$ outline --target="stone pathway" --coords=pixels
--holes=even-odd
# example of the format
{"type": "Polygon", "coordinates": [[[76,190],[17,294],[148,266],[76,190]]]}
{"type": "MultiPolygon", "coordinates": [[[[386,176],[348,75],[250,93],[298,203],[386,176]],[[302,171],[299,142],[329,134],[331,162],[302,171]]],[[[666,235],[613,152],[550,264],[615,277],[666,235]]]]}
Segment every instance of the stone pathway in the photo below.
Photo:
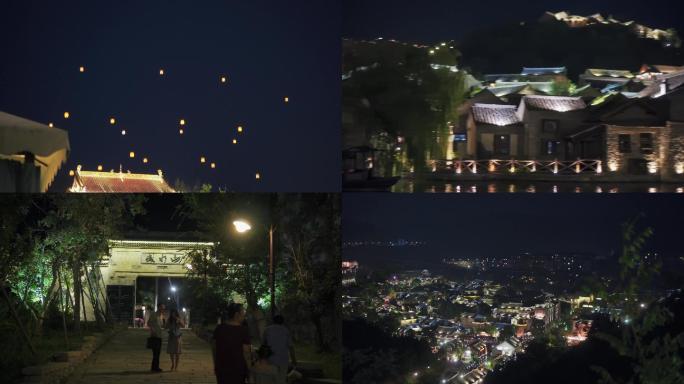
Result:
{"type": "Polygon", "coordinates": [[[116,335],[82,364],[66,383],[71,384],[91,383],[104,384],[125,383],[129,384],[142,383],[180,383],[203,384],[215,384],[216,380],[213,371],[213,365],[210,345],[188,330],[184,331],[183,338],[183,352],[180,358],[179,370],[175,372],[168,372],[171,364],[169,356],[166,352],[166,340],[163,341],[160,359],[160,366],[164,371],[160,373],[150,373],[151,357],[151,350],[145,348],[146,339],[150,333],[144,329],[128,329],[116,335]]]}

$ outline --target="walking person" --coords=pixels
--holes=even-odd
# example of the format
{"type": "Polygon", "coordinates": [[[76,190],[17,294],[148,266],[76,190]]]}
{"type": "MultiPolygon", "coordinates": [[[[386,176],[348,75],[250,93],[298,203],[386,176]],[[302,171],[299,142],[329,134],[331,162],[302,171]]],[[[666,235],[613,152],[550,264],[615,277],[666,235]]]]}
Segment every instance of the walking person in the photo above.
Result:
{"type": "Polygon", "coordinates": [[[222,316],[221,323],[216,328],[213,335],[212,343],[212,347],[214,359],[214,368],[218,384],[244,384],[247,378],[251,364],[251,346],[247,327],[242,324],[245,318],[245,311],[242,304],[231,303],[228,307],[226,312],[222,316]]]}
{"type": "Polygon", "coordinates": [[[266,327],[262,340],[264,344],[269,346],[273,353],[269,360],[269,362],[278,368],[279,379],[278,384],[284,384],[287,382],[288,366],[291,357],[292,366],[296,367],[296,356],[290,333],[284,323],[284,318],[280,314],[273,317],[273,324],[266,327]]]}
{"type": "Polygon", "coordinates": [[[179,359],[182,349],[182,344],[181,340],[182,332],[181,330],[185,325],[179,313],[176,309],[172,309],[167,322],[168,336],[167,353],[169,353],[171,361],[171,371],[175,371],[178,369],[179,359]]]}
{"type": "Polygon", "coordinates": [[[269,362],[268,359],[273,355],[271,348],[267,345],[262,345],[257,352],[257,361],[250,370],[251,372],[251,384],[279,384],[279,372],[277,367],[269,362]]]}
{"type": "Polygon", "coordinates": [[[156,312],[151,312],[147,324],[150,330],[150,337],[148,341],[149,346],[152,350],[153,355],[151,367],[151,372],[162,372],[159,366],[159,359],[162,342],[162,329],[160,319],[161,315],[165,309],[165,305],[160,303],[156,312]]]}

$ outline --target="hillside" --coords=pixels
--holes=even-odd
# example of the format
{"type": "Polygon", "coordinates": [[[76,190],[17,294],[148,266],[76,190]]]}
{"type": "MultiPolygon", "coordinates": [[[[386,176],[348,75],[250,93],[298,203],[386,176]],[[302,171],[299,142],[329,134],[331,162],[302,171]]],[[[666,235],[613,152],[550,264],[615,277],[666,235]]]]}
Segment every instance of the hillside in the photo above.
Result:
{"type": "Polygon", "coordinates": [[[534,67],[567,66],[569,77],[574,79],[587,68],[600,68],[623,69],[637,71],[643,63],[656,64],[681,65],[684,61],[683,48],[665,47],[661,42],[651,39],[639,38],[630,28],[620,25],[590,25],[580,28],[573,28],[560,21],[531,22],[511,24],[480,30],[464,38],[457,46],[462,55],[459,65],[477,75],[487,73],[518,73],[523,66],[534,67]]]}

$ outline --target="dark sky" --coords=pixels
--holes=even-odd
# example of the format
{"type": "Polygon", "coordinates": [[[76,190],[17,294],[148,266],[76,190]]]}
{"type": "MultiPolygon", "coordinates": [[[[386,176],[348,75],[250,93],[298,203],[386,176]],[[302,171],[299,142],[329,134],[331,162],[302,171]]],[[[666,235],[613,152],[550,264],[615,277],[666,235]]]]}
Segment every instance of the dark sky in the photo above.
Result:
{"type": "Polygon", "coordinates": [[[161,168],[172,185],[178,177],[190,186],[203,181],[235,191],[334,191],[339,189],[340,97],[339,75],[341,9],[339,0],[322,2],[177,0],[58,1],[6,0],[0,6],[0,110],[69,130],[72,152],[55,185],[62,190],[71,184],[67,172],[81,163],[85,170],[95,170],[100,163],[107,170],[121,166],[134,172],[154,173],[161,168]],[[185,134],[179,135],[179,119],[186,119],[185,134]],[[220,75],[228,76],[228,84],[221,86],[220,75]],[[115,126],[108,125],[110,116],[118,119],[115,126]],[[245,132],[238,136],[237,125],[244,125],[245,132]],[[72,114],[69,120],[62,118],[65,110],[72,114]],[[208,159],[204,167],[199,163],[202,155],[208,159]],[[256,171],[262,174],[261,182],[255,180],[256,171]],[[135,151],[136,159],[129,159],[129,151],[135,151]],[[218,164],[214,171],[208,167],[211,162],[218,164]],[[142,157],[148,157],[150,162],[143,165],[142,157]],[[165,76],[159,77],[160,68],[165,69],[165,76]],[[231,144],[234,137],[240,141],[238,145],[231,144]]]}
{"type": "Polygon", "coordinates": [[[459,38],[480,28],[494,26],[505,23],[536,20],[546,11],[567,11],[573,14],[588,15],[601,12],[604,16],[611,14],[619,20],[633,20],[649,26],[662,28],[675,27],[680,33],[684,32],[684,20],[681,9],[682,0],[663,0],[652,3],[632,0],[529,0],[523,1],[499,0],[458,1],[454,0],[343,0],[343,36],[351,38],[364,39],[383,37],[415,42],[434,42],[459,38]]]}
{"type": "MultiPolygon", "coordinates": [[[[449,256],[496,256],[517,254],[521,251],[544,252],[580,252],[605,253],[620,249],[621,224],[640,214],[646,215],[640,220],[643,225],[652,227],[655,231],[648,248],[652,250],[677,256],[684,254],[681,225],[684,214],[684,200],[682,196],[671,194],[623,194],[603,195],[559,194],[512,195],[502,194],[478,195],[408,194],[345,194],[343,200],[343,240],[382,240],[399,239],[428,241],[430,252],[416,247],[415,255],[426,259],[449,256]]],[[[359,250],[354,252],[355,257],[364,253],[359,250]]]]}

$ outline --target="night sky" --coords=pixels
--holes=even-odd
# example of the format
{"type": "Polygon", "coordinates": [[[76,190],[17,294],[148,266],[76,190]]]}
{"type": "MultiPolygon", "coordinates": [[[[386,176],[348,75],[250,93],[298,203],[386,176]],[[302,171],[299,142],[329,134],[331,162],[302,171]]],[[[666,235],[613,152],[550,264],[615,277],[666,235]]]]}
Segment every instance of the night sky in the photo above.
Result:
{"type": "MultiPolygon", "coordinates": [[[[654,228],[654,234],[646,250],[677,256],[684,255],[684,245],[681,238],[681,221],[684,216],[684,198],[673,194],[637,194],[591,195],[560,194],[510,195],[502,194],[463,196],[432,194],[344,194],[343,203],[343,241],[395,240],[400,238],[427,242],[428,246],[411,250],[415,259],[436,260],[446,257],[513,256],[523,251],[540,252],[587,252],[607,255],[612,251],[621,251],[621,224],[639,215],[644,214],[640,224],[654,228]]],[[[372,248],[346,250],[347,257],[359,258],[377,251],[372,248]]]]}
{"type": "Polygon", "coordinates": [[[596,13],[611,15],[621,21],[634,20],[649,27],[667,28],[674,27],[682,34],[684,30],[684,20],[681,16],[681,0],[663,0],[652,3],[632,0],[529,0],[525,1],[497,0],[462,1],[448,0],[428,0],[424,1],[406,0],[343,0],[343,36],[348,38],[369,39],[380,37],[393,38],[404,41],[429,43],[460,38],[479,29],[507,23],[536,20],[546,11],[556,12],[565,10],[571,13],[585,16],[596,13]]]}
{"type": "Polygon", "coordinates": [[[81,164],[84,170],[112,169],[152,174],[161,169],[172,186],[177,178],[190,186],[206,182],[235,191],[339,191],[340,95],[339,77],[341,8],[339,1],[310,2],[268,1],[182,1],[178,0],[58,1],[11,0],[2,2],[0,30],[0,107],[2,111],[61,128],[69,131],[72,152],[51,190],[62,191],[71,186],[68,171],[81,164]],[[186,119],[185,135],[179,135],[179,119],[186,119]],[[109,125],[110,117],[116,118],[116,125],[109,125]],[[237,133],[237,126],[244,126],[243,134],[237,133]],[[227,84],[219,82],[222,75],[227,77],[227,84]],[[129,159],[129,151],[135,151],[135,159],[129,159]],[[206,164],[200,164],[200,156],[206,156],[206,164]],[[68,120],[63,117],[65,110],[71,114],[68,120]]]}

